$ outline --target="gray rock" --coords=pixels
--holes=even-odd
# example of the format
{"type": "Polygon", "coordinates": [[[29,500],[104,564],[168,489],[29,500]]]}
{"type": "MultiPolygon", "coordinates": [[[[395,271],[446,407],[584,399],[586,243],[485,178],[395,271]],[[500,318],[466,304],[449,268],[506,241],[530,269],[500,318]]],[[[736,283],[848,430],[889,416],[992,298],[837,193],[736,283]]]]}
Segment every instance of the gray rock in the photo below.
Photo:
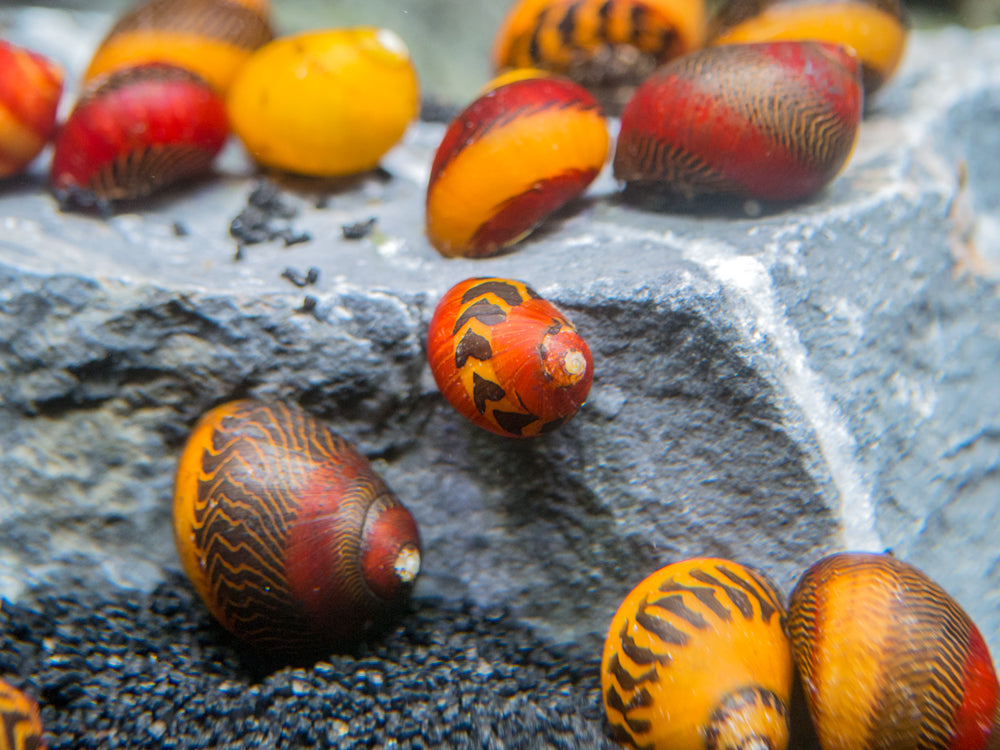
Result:
{"type": "Polygon", "coordinates": [[[626,203],[607,171],[581,200],[508,255],[480,261],[442,259],[422,236],[425,177],[443,127],[419,124],[383,162],[386,173],[336,183],[274,178],[298,212],[288,224],[312,240],[286,247],[280,240],[245,247],[240,261],[228,229],[254,185],[253,170],[235,143],[222,155],[216,176],[109,219],[61,213],[44,189],[42,169],[3,188],[0,202],[0,595],[15,599],[37,583],[150,589],[176,562],[170,522],[172,475],[186,432],[198,415],[223,400],[247,396],[295,401],[359,444],[416,516],[425,539],[425,567],[417,594],[505,603],[552,640],[600,641],[619,601],[644,575],[677,558],[711,553],[762,567],[787,591],[808,564],[832,549],[892,549],[946,586],[978,622],[994,653],[1000,652],[1000,557],[995,539],[1000,483],[1000,302],[997,291],[1000,177],[994,155],[1000,145],[1000,30],[915,32],[902,73],[871,102],[856,151],[844,173],[813,201],[777,212],[716,213],[655,210],[626,203]],[[567,426],[542,440],[511,441],[481,431],[462,420],[439,396],[425,364],[423,342],[435,302],[452,284],[475,274],[520,277],[563,308],[592,345],[596,373],[590,401],[567,426]],[[341,226],[376,217],[375,231],[361,240],[344,239],[341,226]],[[300,289],[281,275],[286,268],[320,271],[317,283],[300,289]]]}

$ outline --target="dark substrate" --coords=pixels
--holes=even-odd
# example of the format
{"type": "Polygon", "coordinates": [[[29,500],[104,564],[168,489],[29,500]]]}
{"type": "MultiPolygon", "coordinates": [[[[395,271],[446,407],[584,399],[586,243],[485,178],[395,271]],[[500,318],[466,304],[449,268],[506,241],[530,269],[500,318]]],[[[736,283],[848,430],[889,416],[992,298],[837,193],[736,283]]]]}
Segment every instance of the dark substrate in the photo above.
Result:
{"type": "Polygon", "coordinates": [[[213,623],[184,580],[177,578],[149,594],[37,593],[17,603],[4,602],[0,616],[0,674],[39,699],[50,750],[100,748],[442,748],[614,748],[604,727],[598,671],[599,655],[549,647],[502,611],[423,600],[381,638],[349,655],[334,655],[304,666],[268,667],[257,663],[213,623]]]}

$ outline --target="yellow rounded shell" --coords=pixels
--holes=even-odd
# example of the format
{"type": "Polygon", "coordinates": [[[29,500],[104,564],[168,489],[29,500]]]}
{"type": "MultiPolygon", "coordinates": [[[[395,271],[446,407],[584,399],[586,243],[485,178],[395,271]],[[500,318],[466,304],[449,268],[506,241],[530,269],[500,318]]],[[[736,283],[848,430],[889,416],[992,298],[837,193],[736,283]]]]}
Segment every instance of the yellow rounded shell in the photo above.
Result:
{"type": "Polygon", "coordinates": [[[253,53],[228,92],[227,104],[232,128],[253,158],[261,165],[312,176],[338,176],[358,173],[375,167],[383,155],[398,142],[419,110],[419,83],[405,43],[393,31],[368,27],[360,27],[307,32],[274,40],[253,53]]]}
{"type": "Polygon", "coordinates": [[[606,641],[601,666],[602,692],[609,721],[616,739],[634,747],[676,750],[700,750],[742,746],[733,735],[749,731],[769,738],[775,750],[788,746],[787,708],[791,692],[793,663],[790,646],[784,631],[785,613],[778,594],[760,574],[730,561],[712,558],[696,558],[667,566],[645,579],[628,595],[613,618],[606,641]]]}

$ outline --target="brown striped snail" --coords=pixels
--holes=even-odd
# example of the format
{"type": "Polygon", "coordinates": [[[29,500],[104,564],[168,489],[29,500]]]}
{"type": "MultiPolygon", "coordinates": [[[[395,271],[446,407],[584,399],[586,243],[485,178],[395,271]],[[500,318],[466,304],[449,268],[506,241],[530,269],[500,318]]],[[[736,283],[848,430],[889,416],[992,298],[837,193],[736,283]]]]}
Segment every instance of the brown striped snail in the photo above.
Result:
{"type": "Polygon", "coordinates": [[[727,44],[787,40],[806,40],[823,41],[846,46],[854,51],[862,63],[864,91],[869,95],[882,86],[895,72],[902,58],[907,39],[909,20],[901,0],[729,0],[718,11],[712,20],[709,33],[709,44],[727,44]]]}
{"type": "Polygon", "coordinates": [[[553,212],[584,192],[605,164],[609,147],[608,129],[600,107],[587,90],[569,80],[549,75],[535,75],[490,87],[451,122],[436,152],[428,183],[426,199],[426,234],[432,245],[444,256],[482,257],[496,254],[520,241],[553,212]]]}
{"type": "Polygon", "coordinates": [[[150,63],[116,71],[94,81],[92,87],[84,92],[55,138],[50,179],[52,190],[66,207],[97,205],[104,208],[114,201],[142,198],[180,180],[205,173],[228,137],[228,124],[223,101],[205,81],[186,69],[162,63],[150,63]]]}
{"type": "Polygon", "coordinates": [[[986,645],[975,624],[947,592],[914,566],[886,554],[837,553],[814,563],[802,576],[789,599],[788,630],[815,730],[823,750],[993,750],[1000,746],[1000,706],[997,677],[986,645]]]}
{"type": "Polygon", "coordinates": [[[53,61],[31,50],[0,40],[0,179],[19,173],[42,151],[55,130],[57,109],[63,86],[63,71],[53,61]]]}
{"type": "Polygon", "coordinates": [[[659,65],[703,45],[705,30],[705,0],[519,0],[509,9],[495,39],[493,51],[493,65],[496,70],[533,67],[564,75],[591,90],[610,113],[617,114],[630,91],[659,65]]]}
{"type": "Polygon", "coordinates": [[[43,731],[37,703],[32,699],[5,681],[0,679],[0,748],[7,750],[44,750],[43,731]]]}
{"type": "Polygon", "coordinates": [[[704,195],[727,195],[748,199],[784,201],[809,197],[833,179],[845,164],[855,143],[862,112],[859,60],[840,46],[815,42],[775,42],[706,48],[665,65],[639,87],[623,112],[614,161],[614,174],[619,180],[689,198],[704,195]]]}
{"type": "Polygon", "coordinates": [[[175,537],[182,565],[208,609],[226,629],[250,644],[272,653],[289,654],[351,644],[382,624],[406,603],[420,568],[420,538],[414,518],[354,447],[315,418],[289,406],[248,400],[225,403],[204,415],[189,437],[177,470],[173,510],[175,537]]]}
{"type": "Polygon", "coordinates": [[[97,49],[84,75],[85,83],[112,71],[152,62],[170,63],[190,70],[209,82],[219,92],[224,94],[238,71],[253,51],[273,37],[268,0],[147,0],[128,9],[113,26],[97,49]]]}
{"type": "Polygon", "coordinates": [[[784,750],[788,742],[788,719],[793,673],[791,649],[784,631],[784,609],[777,591],[759,573],[731,561],[712,558],[695,558],[666,566],[641,582],[624,600],[611,623],[602,658],[601,677],[604,705],[616,741],[647,750],[784,750]]]}

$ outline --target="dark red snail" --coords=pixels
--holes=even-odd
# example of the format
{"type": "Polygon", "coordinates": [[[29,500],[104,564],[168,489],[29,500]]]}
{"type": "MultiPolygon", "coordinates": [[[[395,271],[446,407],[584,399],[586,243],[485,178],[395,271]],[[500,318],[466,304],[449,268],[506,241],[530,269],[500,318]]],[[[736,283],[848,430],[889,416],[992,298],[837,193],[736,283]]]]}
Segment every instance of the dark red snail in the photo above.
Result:
{"type": "Polygon", "coordinates": [[[688,199],[701,195],[728,195],[740,198],[779,201],[801,199],[816,193],[839,173],[854,147],[863,108],[859,60],[840,46],[815,42],[776,42],[714,47],[695,52],[664,66],[639,87],[623,112],[614,161],[614,176],[633,185],[648,186],[688,199]]]}
{"type": "Polygon", "coordinates": [[[426,234],[432,245],[444,256],[479,257],[493,255],[522,239],[550,214],[585,191],[603,167],[609,149],[609,136],[603,115],[595,99],[579,85],[561,78],[541,74],[490,88],[452,121],[438,148],[432,164],[426,196],[426,234]]]}
{"type": "Polygon", "coordinates": [[[472,278],[457,284],[442,297],[430,322],[427,345],[428,361],[440,391],[456,410],[479,427],[504,436],[527,437],[551,432],[571,418],[585,401],[591,385],[594,364],[588,346],[565,316],[523,282],[499,278],[472,278]]]}
{"type": "Polygon", "coordinates": [[[986,644],[974,623],[949,594],[917,568],[889,555],[840,552],[818,561],[803,574],[790,597],[788,630],[816,732],[823,750],[993,750],[1000,746],[1000,707],[997,677],[986,644]]]}
{"type": "Polygon", "coordinates": [[[110,72],[151,62],[162,62],[174,64],[195,72],[222,94],[227,90],[234,77],[252,52],[273,38],[269,0],[147,0],[130,7],[115,23],[97,49],[84,75],[85,83],[110,72]]]}
{"type": "Polygon", "coordinates": [[[173,65],[151,63],[117,71],[95,81],[93,87],[85,91],[62,127],[55,141],[51,170],[51,188],[66,206],[105,206],[114,201],[141,198],[178,181],[205,173],[228,136],[228,123],[224,103],[211,87],[195,74],[173,65]]]}
{"type": "Polygon", "coordinates": [[[419,571],[421,557],[419,533],[413,517],[354,447],[315,418],[289,406],[242,399],[222,405],[204,415],[189,437],[177,470],[173,512],[176,543],[183,567],[208,609],[227,630],[254,646],[275,654],[302,653],[350,644],[382,624],[406,603],[419,571]]]}
{"type": "Polygon", "coordinates": [[[5,681],[0,679],[0,748],[12,750],[44,750],[43,731],[37,703],[5,681]]]}
{"type": "Polygon", "coordinates": [[[904,52],[909,28],[908,17],[901,0],[730,0],[719,8],[710,25],[709,44],[734,44],[784,40],[806,40],[823,41],[846,46],[854,51],[862,62],[864,91],[869,95],[883,85],[896,71],[904,52]]]}
{"type": "Polygon", "coordinates": [[[63,86],[63,71],[53,61],[31,50],[0,40],[0,179],[20,173],[42,151],[55,130],[57,109],[63,86]]]}
{"type": "Polygon", "coordinates": [[[538,68],[566,76],[591,90],[611,112],[617,113],[623,100],[618,91],[627,92],[663,63],[700,47],[705,39],[705,0],[521,0],[510,7],[498,32],[493,47],[493,66],[498,71],[520,68],[538,68]]]}

